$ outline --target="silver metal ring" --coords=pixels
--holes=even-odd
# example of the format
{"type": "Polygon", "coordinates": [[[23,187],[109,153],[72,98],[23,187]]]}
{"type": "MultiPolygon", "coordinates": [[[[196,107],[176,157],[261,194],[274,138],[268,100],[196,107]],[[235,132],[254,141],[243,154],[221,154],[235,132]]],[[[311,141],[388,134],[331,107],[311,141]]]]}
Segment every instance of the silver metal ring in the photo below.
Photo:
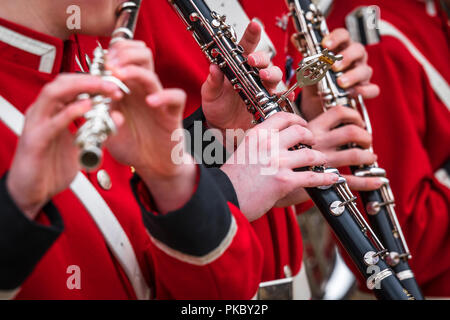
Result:
{"type": "Polygon", "coordinates": [[[396,274],[397,276],[400,281],[407,279],[414,278],[414,276],[413,272],[409,269],[399,272],[396,274]]]}
{"type": "Polygon", "coordinates": [[[379,283],[386,278],[392,275],[393,274],[391,270],[389,269],[384,269],[367,280],[366,284],[367,284],[368,289],[372,290],[376,288],[379,283]]]}

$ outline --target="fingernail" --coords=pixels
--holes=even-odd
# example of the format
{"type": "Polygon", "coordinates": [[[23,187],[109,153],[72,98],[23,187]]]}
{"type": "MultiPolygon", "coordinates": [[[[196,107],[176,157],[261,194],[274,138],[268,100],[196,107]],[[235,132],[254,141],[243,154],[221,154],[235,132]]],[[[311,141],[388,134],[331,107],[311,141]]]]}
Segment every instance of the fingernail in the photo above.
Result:
{"type": "Polygon", "coordinates": [[[382,179],[378,179],[377,183],[379,188],[380,187],[384,184],[384,182],[382,179]]]}
{"type": "Polygon", "coordinates": [[[123,95],[122,91],[118,90],[116,90],[114,94],[114,95],[116,99],[120,99],[124,96],[123,95]]]}
{"type": "Polygon", "coordinates": [[[268,78],[270,77],[270,72],[266,70],[261,70],[260,72],[260,76],[267,79],[268,78]]]}
{"type": "Polygon", "coordinates": [[[328,48],[331,48],[333,45],[333,41],[327,37],[326,36],[323,40],[323,45],[328,48]]]}
{"type": "Polygon", "coordinates": [[[154,95],[151,95],[147,97],[147,102],[152,105],[156,105],[158,104],[160,100],[158,96],[154,95]]]}
{"type": "Polygon", "coordinates": [[[259,58],[256,56],[251,55],[250,57],[249,55],[249,62],[253,65],[258,65],[259,63],[259,58]]]}
{"type": "Polygon", "coordinates": [[[123,69],[118,69],[114,71],[117,76],[123,78],[121,77],[125,77],[127,73],[126,69],[125,69],[121,68],[123,69]]]}
{"type": "Polygon", "coordinates": [[[348,85],[348,81],[347,77],[343,76],[342,76],[338,79],[339,81],[341,86],[344,88],[348,85]]]}
{"type": "Polygon", "coordinates": [[[337,71],[341,71],[342,66],[342,62],[338,61],[334,63],[332,67],[334,71],[339,72],[337,71]]]}

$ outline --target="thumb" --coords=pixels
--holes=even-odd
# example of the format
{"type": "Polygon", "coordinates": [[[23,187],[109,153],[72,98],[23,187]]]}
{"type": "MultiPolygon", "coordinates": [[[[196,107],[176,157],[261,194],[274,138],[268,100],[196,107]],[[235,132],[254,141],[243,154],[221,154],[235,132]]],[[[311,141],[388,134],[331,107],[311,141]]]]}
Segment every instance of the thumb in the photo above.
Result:
{"type": "Polygon", "coordinates": [[[216,65],[212,64],[209,69],[210,73],[207,79],[202,86],[201,90],[201,94],[203,98],[203,100],[210,101],[216,100],[218,98],[222,95],[224,88],[224,76],[220,68],[216,65]]]}

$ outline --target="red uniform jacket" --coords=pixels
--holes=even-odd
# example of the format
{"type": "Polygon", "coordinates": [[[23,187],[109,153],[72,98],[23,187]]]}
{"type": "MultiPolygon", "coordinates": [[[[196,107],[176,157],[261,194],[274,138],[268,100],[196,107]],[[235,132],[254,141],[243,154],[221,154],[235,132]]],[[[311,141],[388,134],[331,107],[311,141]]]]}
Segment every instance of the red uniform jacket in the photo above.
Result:
{"type": "MultiPolygon", "coordinates": [[[[163,299],[192,299],[205,298],[248,299],[254,296],[260,279],[262,256],[260,245],[248,221],[232,203],[227,203],[209,174],[200,167],[197,189],[190,201],[182,209],[160,216],[147,212],[133,194],[130,184],[132,174],[129,168],[119,164],[106,151],[103,167],[111,176],[112,188],[108,191],[103,190],[98,184],[95,172],[88,174],[88,178],[108,204],[131,242],[141,270],[154,298],[163,299]],[[208,242],[216,243],[215,247],[201,248],[208,242]],[[145,229],[142,213],[146,224],[145,229]]],[[[21,287],[17,299],[136,299],[135,293],[122,268],[112,254],[94,221],[84,207],[71,191],[64,191],[51,200],[64,221],[65,229],[23,283],[15,284],[21,287]],[[79,266],[81,278],[81,289],[68,289],[67,282],[73,271],[69,266],[79,266]]],[[[61,70],[74,71],[75,52],[83,60],[84,55],[73,41],[62,41],[2,20],[0,24],[0,96],[24,113],[37,96],[44,85],[52,81],[61,70]]],[[[0,259],[0,292],[16,288],[1,285],[5,283],[15,283],[7,275],[14,275],[16,267],[21,265],[20,259],[34,253],[21,252],[17,243],[4,243],[0,242],[1,252],[10,253],[14,260],[5,260],[5,254],[0,259]]],[[[18,139],[0,119],[0,176],[4,175],[10,166],[18,139]]],[[[34,234],[20,232],[13,237],[33,249],[34,234]]],[[[41,212],[35,221],[42,227],[49,224],[49,212],[41,212]]],[[[134,191],[142,197],[147,190],[138,183],[134,183],[134,191]]],[[[0,222],[4,222],[5,212],[0,212],[0,222]]]]}
{"type": "MultiPolygon", "coordinates": [[[[381,87],[381,94],[378,98],[366,101],[373,127],[374,149],[379,159],[380,166],[386,169],[396,200],[396,210],[412,254],[411,266],[425,294],[432,296],[450,296],[450,190],[436,179],[434,174],[450,157],[450,112],[430,85],[430,81],[422,66],[398,38],[391,36],[382,36],[379,43],[367,47],[369,55],[369,64],[375,69],[372,81],[381,87]]],[[[403,33],[440,73],[445,80],[450,84],[450,69],[449,65],[450,49],[448,25],[437,12],[434,16],[427,13],[424,2],[408,0],[355,0],[353,1],[336,1],[327,20],[331,29],[344,26],[345,16],[358,6],[369,5],[378,5],[381,9],[381,19],[387,21],[403,33]]],[[[435,9],[439,8],[436,0],[435,9]]]]}
{"type": "MultiPolygon", "coordinates": [[[[183,88],[188,94],[186,114],[187,117],[200,107],[201,103],[200,89],[208,74],[209,63],[190,33],[186,29],[185,25],[172,8],[167,1],[143,1],[135,36],[136,39],[144,40],[153,52],[157,72],[164,86],[183,88]]],[[[289,208],[284,209],[275,208],[256,221],[252,225],[257,234],[264,249],[264,264],[262,282],[285,277],[282,267],[289,265],[295,275],[300,270],[302,259],[302,244],[300,231],[293,211],[289,208]]],[[[275,58],[274,62],[283,70],[287,58],[286,54],[289,43],[290,33],[276,26],[277,16],[281,17],[288,11],[283,1],[268,1],[262,7],[258,1],[241,1],[244,8],[251,18],[257,16],[265,23],[265,27],[279,54],[275,58]]],[[[297,50],[291,50],[295,54],[297,50]]]]}

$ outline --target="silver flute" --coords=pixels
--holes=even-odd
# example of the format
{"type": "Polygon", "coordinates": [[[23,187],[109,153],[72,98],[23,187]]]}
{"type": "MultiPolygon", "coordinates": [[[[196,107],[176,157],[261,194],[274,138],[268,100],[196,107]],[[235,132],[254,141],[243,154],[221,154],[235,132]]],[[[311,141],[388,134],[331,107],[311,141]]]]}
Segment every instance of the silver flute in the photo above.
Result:
{"type": "MultiPolygon", "coordinates": [[[[395,272],[404,287],[417,299],[424,299],[421,291],[409,266],[408,261],[411,257],[410,251],[404,236],[394,208],[395,204],[394,196],[384,169],[375,164],[350,167],[356,177],[379,177],[384,183],[378,190],[359,192],[371,225],[389,252],[385,258],[386,262],[395,272]]],[[[304,57],[315,56],[325,50],[321,45],[322,39],[330,33],[324,17],[318,8],[309,0],[286,0],[293,22],[297,32],[294,36],[297,47],[304,57]]],[[[321,95],[324,112],[337,105],[345,106],[361,111],[368,132],[373,133],[369,117],[363,98],[360,96],[356,99],[350,97],[347,91],[338,85],[337,79],[341,74],[329,70],[326,75],[319,83],[317,92],[321,95]]],[[[344,146],[350,148],[357,147],[356,145],[344,146]]],[[[335,56],[341,60],[343,56],[335,56]]],[[[371,146],[369,151],[373,151],[371,146]]]]}
{"type": "MultiPolygon", "coordinates": [[[[77,132],[75,143],[80,147],[81,151],[79,160],[81,165],[86,171],[90,171],[94,170],[100,166],[102,160],[103,154],[102,148],[105,141],[111,134],[115,134],[117,129],[110,115],[111,99],[102,95],[81,94],[78,99],[92,99],[93,108],[84,115],[85,123],[81,126],[77,132]]],[[[139,10],[141,4],[141,0],[134,0],[121,3],[116,11],[117,19],[116,25],[111,37],[110,46],[116,42],[122,40],[133,39],[139,10]]],[[[93,60],[90,69],[90,75],[101,77],[103,80],[112,82],[118,86],[124,93],[129,94],[130,92],[127,86],[121,81],[112,75],[110,71],[105,69],[105,57],[109,51],[97,46],[94,52],[93,60]]]]}

